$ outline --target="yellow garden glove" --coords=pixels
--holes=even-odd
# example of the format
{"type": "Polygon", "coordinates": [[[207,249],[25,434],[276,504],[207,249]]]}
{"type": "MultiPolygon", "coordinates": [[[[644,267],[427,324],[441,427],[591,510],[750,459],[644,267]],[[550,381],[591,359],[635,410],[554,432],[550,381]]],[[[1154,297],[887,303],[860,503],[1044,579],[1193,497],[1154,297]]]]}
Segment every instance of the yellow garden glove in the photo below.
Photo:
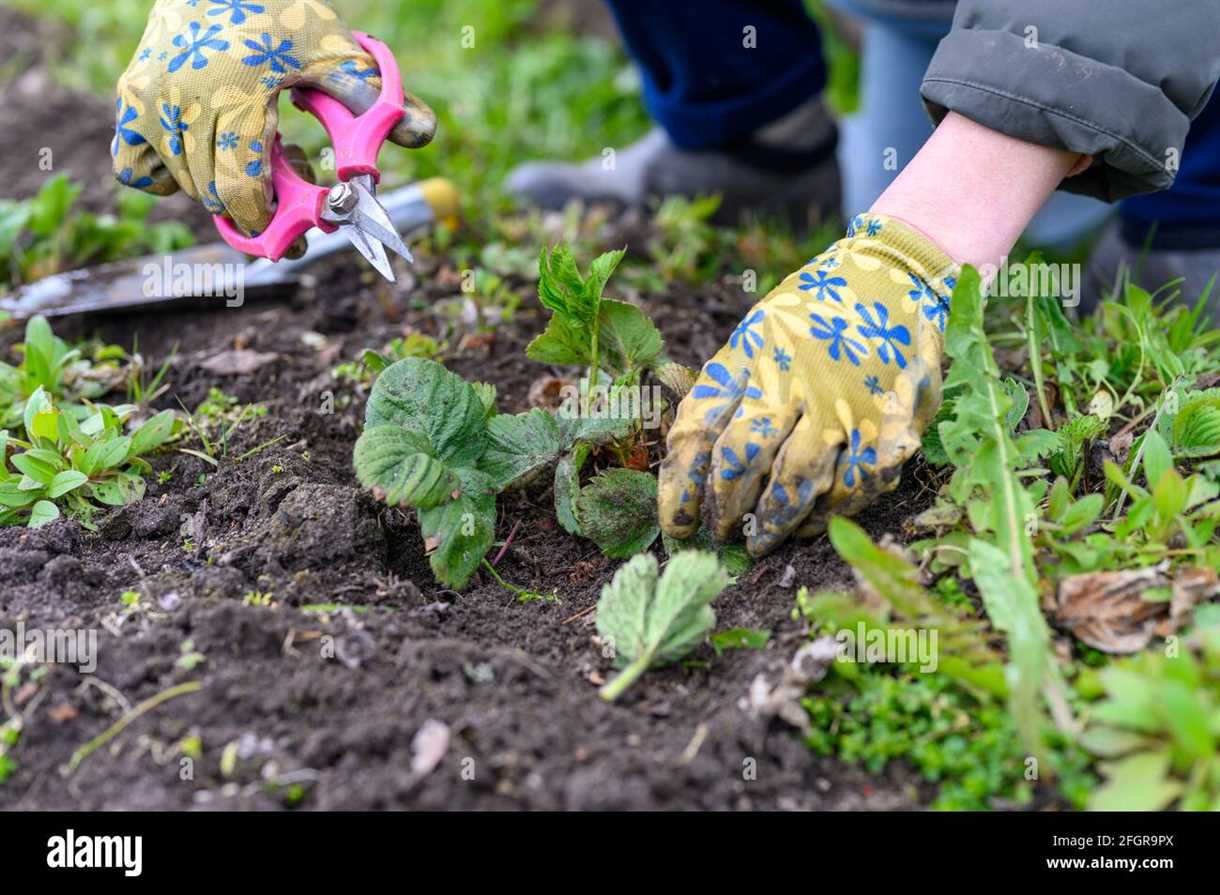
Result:
{"type": "Polygon", "coordinates": [[[761,557],[794,532],[804,537],[822,532],[831,514],[853,514],[898,483],[902,463],[919,447],[921,434],[940,404],[943,336],[956,269],[950,258],[918,232],[894,219],[869,214],[855,217],[845,237],[786,279],[744,317],[725,346],[708,363],[679,408],[660,475],[660,516],[663,529],[674,538],[690,537],[699,527],[704,504],[713,536],[722,541],[744,532],[750,553],[761,557]]]}
{"type": "MultiPolygon", "coordinates": [[[[323,89],[358,114],[368,109],[377,98],[381,84],[372,59],[357,46],[347,26],[327,2],[320,0],[157,0],[137,52],[118,84],[116,131],[112,146],[115,175],[121,183],[164,196],[180,188],[214,213],[226,213],[246,232],[259,232],[269,223],[271,195],[269,153],[278,123],[276,101],[279,91],[297,84],[323,89]]],[[[389,136],[396,144],[412,148],[428,144],[435,130],[435,114],[410,94],[406,99],[406,115],[389,136]]]]}

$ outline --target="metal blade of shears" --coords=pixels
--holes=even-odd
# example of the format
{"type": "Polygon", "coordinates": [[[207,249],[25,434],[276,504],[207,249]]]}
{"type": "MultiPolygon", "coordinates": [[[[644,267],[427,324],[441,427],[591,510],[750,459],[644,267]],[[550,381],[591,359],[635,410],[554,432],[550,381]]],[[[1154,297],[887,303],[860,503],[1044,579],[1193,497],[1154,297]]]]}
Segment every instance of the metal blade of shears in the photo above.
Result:
{"type": "Polygon", "coordinates": [[[370,237],[353,222],[341,225],[340,230],[348,239],[361,255],[386,279],[391,282],[397,281],[383,246],[379,241],[370,237]]]}
{"type": "Polygon", "coordinates": [[[357,204],[350,217],[351,222],[374,240],[399,255],[409,262],[413,263],[413,256],[396,230],[387,212],[375,198],[375,185],[369,175],[359,175],[349,181],[359,197],[357,204]]]}

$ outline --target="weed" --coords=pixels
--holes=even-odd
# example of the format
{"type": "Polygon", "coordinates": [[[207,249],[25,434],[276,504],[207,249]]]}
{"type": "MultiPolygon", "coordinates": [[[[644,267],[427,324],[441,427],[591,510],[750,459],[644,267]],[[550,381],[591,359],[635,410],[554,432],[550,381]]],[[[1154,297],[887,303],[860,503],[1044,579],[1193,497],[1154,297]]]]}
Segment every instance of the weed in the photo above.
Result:
{"type": "Polygon", "coordinates": [[[36,195],[26,200],[0,200],[0,291],[62,271],[148,252],[159,253],[172,251],[190,245],[193,241],[190,232],[179,221],[148,226],[146,219],[155,201],[154,197],[132,190],[119,192],[118,215],[99,215],[73,210],[82,187],[71,182],[65,173],[49,178],[36,195]]]}

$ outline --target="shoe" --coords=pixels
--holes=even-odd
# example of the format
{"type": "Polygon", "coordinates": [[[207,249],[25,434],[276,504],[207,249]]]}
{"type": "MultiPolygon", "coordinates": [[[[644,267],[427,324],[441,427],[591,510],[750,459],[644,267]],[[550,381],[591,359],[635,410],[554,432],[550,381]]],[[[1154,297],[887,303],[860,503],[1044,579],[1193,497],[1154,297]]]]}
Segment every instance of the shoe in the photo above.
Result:
{"type": "Polygon", "coordinates": [[[580,163],[532,162],[516,167],[507,180],[508,191],[535,206],[557,210],[573,199],[639,207],[675,194],[689,198],[719,193],[722,201],[713,220],[718,223],[736,223],[744,213],[782,216],[799,230],[839,218],[841,183],[834,151],[837,139],[835,124],[819,100],[813,100],[760,130],[749,143],[724,149],[692,151],[676,147],[662,129],[656,127],[643,138],[620,151],[580,163]]]}

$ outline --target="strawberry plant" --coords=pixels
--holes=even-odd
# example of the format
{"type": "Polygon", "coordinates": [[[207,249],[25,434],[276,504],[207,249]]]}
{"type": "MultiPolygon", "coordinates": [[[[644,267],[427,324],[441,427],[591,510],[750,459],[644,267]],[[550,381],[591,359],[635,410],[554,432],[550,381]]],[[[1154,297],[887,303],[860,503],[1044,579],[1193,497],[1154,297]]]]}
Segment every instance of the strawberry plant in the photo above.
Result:
{"type": "Polygon", "coordinates": [[[646,472],[617,466],[603,467],[582,484],[581,474],[604,447],[613,458],[632,454],[631,439],[641,439],[640,401],[633,398],[645,374],[665,364],[661,334],[639,308],[601,295],[623,252],[609,252],[592,261],[588,277],[581,274],[571,253],[562,245],[540,256],[539,298],[552,314],[544,331],[526,348],[528,357],[547,363],[583,366],[586,371],[578,395],[555,412],[538,408],[514,415],[497,413],[494,387],[469,383],[432,360],[410,356],[381,369],[369,396],[363,432],[353,452],[359,482],[388,504],[416,508],[436,578],[456,588],[464,585],[478,567],[493,541],[496,494],[531,482],[546,469],[554,467],[555,514],[565,530],[594,541],[609,557],[626,558],[647,549],[659,535],[656,477],[646,472]]]}
{"type": "Polygon", "coordinates": [[[619,675],[600,690],[603,700],[614,701],[647,669],[677,662],[702,643],[715,624],[715,613],[708,604],[728,586],[729,577],[713,553],[688,549],[672,558],[660,576],[657,561],[650,553],[636,556],[618,570],[612,581],[605,585],[598,603],[597,624],[603,643],[613,651],[616,666],[622,669],[619,675]]]}
{"type": "MultiPolygon", "coordinates": [[[[365,428],[354,449],[354,464],[359,482],[388,504],[416,509],[433,571],[439,580],[457,589],[469,580],[492,544],[496,519],[496,494],[523,485],[569,453],[585,453],[618,431],[619,422],[600,419],[564,419],[540,408],[514,415],[497,413],[494,388],[482,383],[471,384],[434,361],[410,357],[389,366],[376,378],[366,407],[365,428]]],[[[634,532],[606,525],[609,546],[624,550],[644,540],[634,532]]],[[[587,518],[599,521],[599,507],[592,507],[587,518]]],[[[655,506],[650,512],[655,529],[655,506]]]]}

